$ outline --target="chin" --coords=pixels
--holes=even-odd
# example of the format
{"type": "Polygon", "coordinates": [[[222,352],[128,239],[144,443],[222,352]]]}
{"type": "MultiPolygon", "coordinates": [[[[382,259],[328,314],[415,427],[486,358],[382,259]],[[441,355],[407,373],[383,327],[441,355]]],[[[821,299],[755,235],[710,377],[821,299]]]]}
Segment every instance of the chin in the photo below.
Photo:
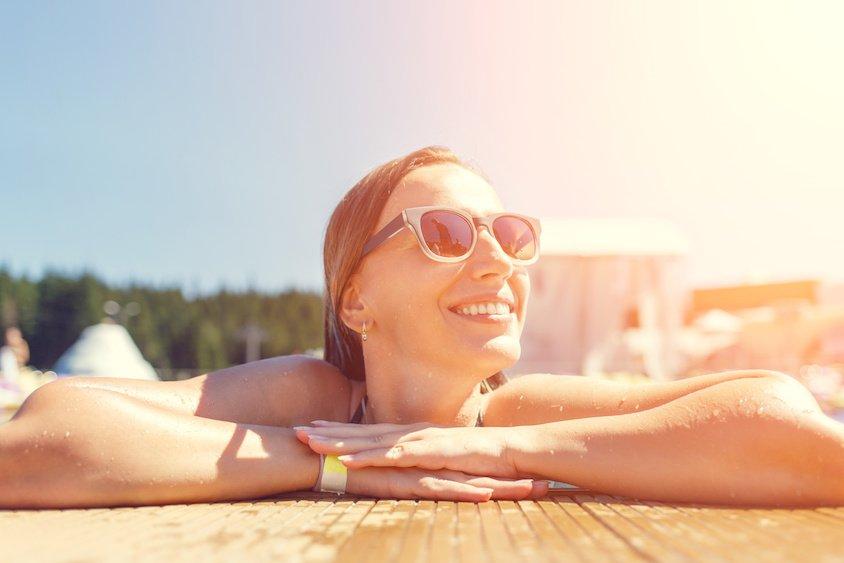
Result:
{"type": "Polygon", "coordinates": [[[472,360],[473,365],[479,366],[483,366],[485,372],[494,373],[510,368],[519,360],[521,353],[521,347],[519,341],[508,336],[501,336],[489,340],[481,346],[481,350],[475,349],[475,352],[469,354],[472,360]]]}

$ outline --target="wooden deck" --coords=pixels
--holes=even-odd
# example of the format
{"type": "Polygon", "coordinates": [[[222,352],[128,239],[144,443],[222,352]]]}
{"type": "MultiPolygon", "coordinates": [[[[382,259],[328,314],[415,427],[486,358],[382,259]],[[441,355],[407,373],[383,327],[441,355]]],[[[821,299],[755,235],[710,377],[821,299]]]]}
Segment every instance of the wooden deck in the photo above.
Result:
{"type": "Polygon", "coordinates": [[[3,561],[226,561],[254,560],[315,561],[339,560],[346,561],[541,561],[785,561],[844,562],[844,508],[786,509],[737,509],[688,504],[673,505],[570,491],[553,493],[541,501],[469,503],[379,500],[300,493],[247,502],[81,510],[0,511],[0,551],[3,561]]]}

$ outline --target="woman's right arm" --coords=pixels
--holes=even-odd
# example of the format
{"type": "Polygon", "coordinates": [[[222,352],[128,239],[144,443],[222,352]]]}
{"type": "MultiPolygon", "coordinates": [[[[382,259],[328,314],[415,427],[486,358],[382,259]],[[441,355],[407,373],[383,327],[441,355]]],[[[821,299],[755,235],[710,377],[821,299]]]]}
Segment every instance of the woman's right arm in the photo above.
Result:
{"type": "MultiPolygon", "coordinates": [[[[31,395],[12,420],[0,428],[0,507],[83,507],[205,502],[252,498],[288,491],[311,489],[317,478],[319,457],[297,439],[288,425],[308,423],[312,419],[349,420],[349,384],[336,369],[319,359],[290,356],[236,366],[177,384],[119,379],[72,378],[44,385],[31,395]]],[[[377,468],[350,472],[348,490],[356,494],[404,498],[446,498],[456,500],[485,500],[490,497],[519,499],[530,494],[530,484],[474,477],[454,472],[426,472],[377,468]]]]}
{"type": "Polygon", "coordinates": [[[70,507],[136,505],[203,502],[260,497],[284,491],[307,489],[313,486],[318,474],[318,457],[296,441],[291,428],[239,423],[193,416],[151,406],[131,397],[108,391],[68,386],[59,391],[35,392],[26,406],[28,411],[5,425],[0,433],[0,507],[70,507]]]}

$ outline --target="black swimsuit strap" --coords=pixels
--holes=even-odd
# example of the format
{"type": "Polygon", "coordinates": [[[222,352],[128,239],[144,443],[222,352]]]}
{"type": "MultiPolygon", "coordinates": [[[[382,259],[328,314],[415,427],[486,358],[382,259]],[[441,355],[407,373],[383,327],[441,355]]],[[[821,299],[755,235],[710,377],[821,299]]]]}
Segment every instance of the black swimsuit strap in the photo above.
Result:
{"type": "Polygon", "coordinates": [[[361,423],[364,414],[365,404],[367,398],[365,394],[362,400],[354,414],[350,422],[353,423],[361,423]]]}
{"type": "MultiPolygon", "coordinates": [[[[365,408],[368,398],[365,394],[361,402],[358,407],[351,419],[350,423],[361,423],[365,412],[365,408]]],[[[479,411],[476,423],[477,428],[483,426],[483,416],[481,411],[479,411]]]]}

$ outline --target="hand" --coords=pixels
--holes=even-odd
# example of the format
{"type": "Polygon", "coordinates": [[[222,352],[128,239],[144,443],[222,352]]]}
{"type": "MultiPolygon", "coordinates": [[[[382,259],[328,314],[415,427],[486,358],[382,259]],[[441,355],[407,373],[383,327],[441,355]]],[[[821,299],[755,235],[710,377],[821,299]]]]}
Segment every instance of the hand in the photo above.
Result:
{"type": "Polygon", "coordinates": [[[319,421],[314,421],[314,427],[295,427],[297,438],[317,453],[340,455],[340,459],[348,468],[379,467],[414,467],[431,470],[445,469],[497,477],[514,478],[521,477],[514,461],[513,443],[518,442],[517,427],[444,427],[426,423],[407,425],[385,424],[348,424],[319,421]]]}
{"type": "Polygon", "coordinates": [[[498,479],[489,477],[482,477],[449,470],[430,471],[413,468],[363,468],[349,470],[347,481],[347,492],[355,495],[382,498],[409,499],[421,499],[476,502],[485,502],[491,499],[499,500],[517,500],[541,498],[547,494],[547,482],[542,481],[498,479]]]}

